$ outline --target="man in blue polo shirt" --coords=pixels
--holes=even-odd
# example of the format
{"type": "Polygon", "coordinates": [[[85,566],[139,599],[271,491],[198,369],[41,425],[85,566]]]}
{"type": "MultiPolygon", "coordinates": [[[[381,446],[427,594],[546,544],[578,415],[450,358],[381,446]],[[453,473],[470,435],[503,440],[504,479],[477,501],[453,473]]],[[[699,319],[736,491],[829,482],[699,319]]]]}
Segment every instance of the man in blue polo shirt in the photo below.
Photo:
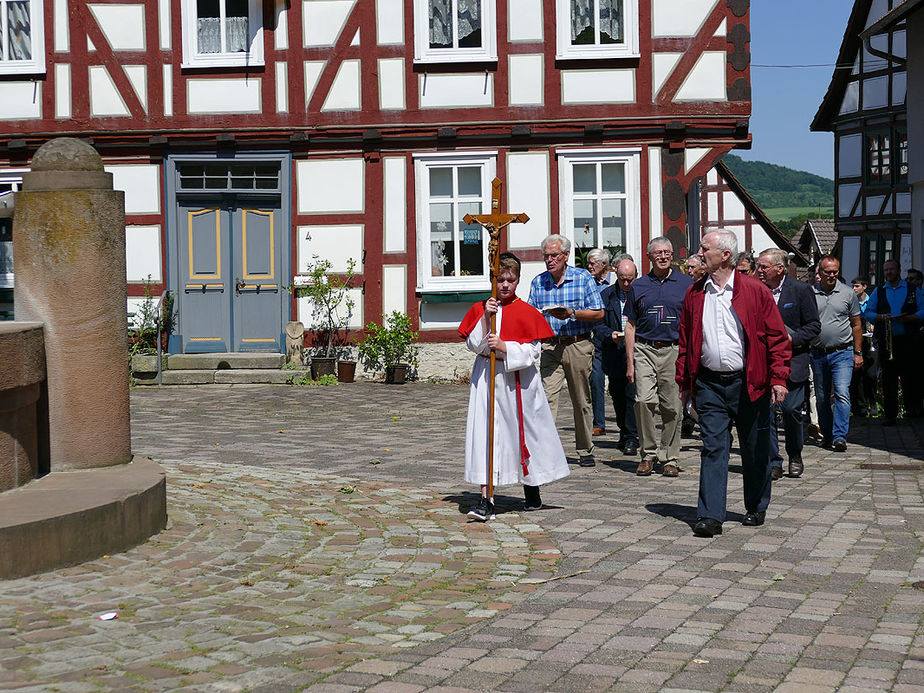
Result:
{"type": "Polygon", "coordinates": [[[570,239],[558,234],[551,234],[542,241],[541,247],[547,271],[535,277],[531,283],[528,302],[544,314],[555,335],[551,340],[543,344],[540,359],[540,371],[547,398],[554,418],[557,414],[559,394],[566,380],[573,407],[576,447],[581,466],[590,467],[595,465],[592,435],[592,409],[589,384],[594,348],[590,337],[592,324],[604,317],[603,305],[593,278],[587,270],[569,266],[567,261],[571,248],[570,239]]]}
{"type": "Polygon", "coordinates": [[[920,367],[916,362],[921,354],[915,352],[912,330],[917,329],[924,318],[924,291],[900,278],[900,263],[890,258],[883,263],[884,283],[874,289],[867,303],[863,318],[874,323],[874,337],[879,354],[883,395],[883,425],[890,426],[895,424],[898,413],[898,384],[900,379],[906,416],[921,416],[919,382],[915,371],[920,367]]]}
{"type": "Polygon", "coordinates": [[[627,378],[636,385],[635,413],[640,437],[640,461],[636,473],[643,476],[651,475],[656,463],[661,463],[663,476],[676,477],[679,472],[678,463],[683,409],[675,377],[678,354],[678,339],[683,300],[693,281],[688,275],[672,269],[673,247],[669,238],[662,236],[651,240],[647,247],[651,271],[633,282],[626,305],[626,328],[627,378]],[[655,416],[659,411],[661,416],[662,426],[660,445],[657,440],[655,416]]]}

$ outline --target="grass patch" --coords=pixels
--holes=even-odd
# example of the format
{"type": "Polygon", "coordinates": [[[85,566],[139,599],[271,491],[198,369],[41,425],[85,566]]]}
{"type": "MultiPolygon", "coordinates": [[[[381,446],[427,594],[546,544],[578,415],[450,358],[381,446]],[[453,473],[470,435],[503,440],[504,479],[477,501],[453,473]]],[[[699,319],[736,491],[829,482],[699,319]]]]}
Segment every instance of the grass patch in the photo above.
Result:
{"type": "MultiPolygon", "coordinates": [[[[767,208],[763,210],[773,223],[783,220],[789,219],[801,215],[807,215],[814,217],[818,215],[819,207],[816,206],[812,207],[791,207],[767,208]]],[[[821,206],[821,217],[833,217],[834,213],[834,206],[828,207],[821,206]]]]}

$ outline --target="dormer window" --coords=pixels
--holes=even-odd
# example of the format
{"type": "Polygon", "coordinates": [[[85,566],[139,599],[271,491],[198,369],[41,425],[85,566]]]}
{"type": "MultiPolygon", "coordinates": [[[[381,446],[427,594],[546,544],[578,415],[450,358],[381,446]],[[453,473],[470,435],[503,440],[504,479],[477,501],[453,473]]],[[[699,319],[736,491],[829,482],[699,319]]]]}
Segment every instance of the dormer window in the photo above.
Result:
{"type": "Polygon", "coordinates": [[[415,62],[484,62],[497,60],[494,0],[415,0],[415,62]]]}

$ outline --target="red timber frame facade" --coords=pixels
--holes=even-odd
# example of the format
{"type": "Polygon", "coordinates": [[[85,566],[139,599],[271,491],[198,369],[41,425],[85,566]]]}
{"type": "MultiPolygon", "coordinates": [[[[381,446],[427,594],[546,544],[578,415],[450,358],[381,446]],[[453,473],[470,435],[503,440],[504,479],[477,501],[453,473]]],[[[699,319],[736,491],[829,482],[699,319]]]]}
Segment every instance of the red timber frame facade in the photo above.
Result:
{"type": "MultiPolygon", "coordinates": [[[[638,154],[637,188],[629,192],[638,199],[639,248],[653,236],[665,234],[681,249],[689,246],[686,214],[690,187],[728,150],[748,146],[750,105],[749,0],[717,0],[702,16],[673,17],[673,30],[666,24],[674,4],[658,0],[623,0],[633,8],[637,49],[630,57],[558,58],[556,0],[536,0],[540,30],[535,37],[512,40],[507,0],[495,1],[496,60],[437,63],[415,60],[415,14],[425,1],[399,0],[404,19],[390,30],[404,39],[389,43],[379,41],[385,10],[373,0],[355,0],[326,45],[309,45],[303,28],[311,25],[310,2],[257,0],[262,18],[262,65],[208,68],[184,67],[183,0],[89,3],[71,0],[31,0],[44,6],[44,72],[33,75],[0,75],[0,100],[6,85],[31,81],[41,96],[34,115],[0,120],[0,169],[25,169],[39,145],[57,136],[83,137],[99,151],[107,165],[154,165],[160,173],[159,211],[127,212],[127,225],[159,227],[161,278],[149,291],[177,290],[168,228],[177,203],[164,179],[168,156],[193,152],[245,153],[285,152],[291,160],[287,250],[293,276],[299,273],[299,227],[351,224],[362,227],[362,260],[355,280],[363,289],[361,324],[377,320],[385,309],[384,266],[405,266],[403,293],[405,309],[425,342],[456,341],[455,329],[421,322],[420,307],[427,299],[419,274],[417,210],[421,204],[414,157],[429,153],[489,151],[496,156],[496,175],[511,189],[508,158],[526,152],[546,155],[548,189],[542,192],[549,227],[531,230],[537,242],[511,248],[526,263],[541,264],[538,242],[546,233],[562,232],[561,153],[579,150],[632,150],[638,154]],[[363,200],[358,209],[306,211],[300,208],[299,163],[308,161],[361,160],[363,200]],[[382,223],[390,203],[382,162],[389,157],[403,159],[406,178],[401,194],[406,221],[404,250],[386,250],[382,223]],[[427,87],[460,75],[482,75],[487,94],[482,105],[423,103],[427,87]],[[203,79],[213,86],[225,78],[254,95],[247,113],[190,106],[203,79]],[[137,5],[143,20],[143,47],[126,48],[100,18],[98,7],[137,5]],[[101,114],[94,110],[103,72],[124,106],[123,113],[101,114]],[[628,95],[608,96],[585,86],[587,74],[629,80],[628,95]],[[356,102],[340,109],[334,96],[348,63],[357,66],[356,102]],[[511,97],[526,79],[538,102],[521,106],[511,97]],[[538,68],[527,76],[512,69],[520,56],[532,59],[538,68]],[[383,61],[401,65],[400,79],[387,81],[383,76],[383,61]],[[381,107],[403,89],[402,106],[381,107]]],[[[145,285],[129,278],[129,297],[141,297],[145,285]]],[[[290,319],[299,319],[295,298],[290,301],[290,319]]]]}

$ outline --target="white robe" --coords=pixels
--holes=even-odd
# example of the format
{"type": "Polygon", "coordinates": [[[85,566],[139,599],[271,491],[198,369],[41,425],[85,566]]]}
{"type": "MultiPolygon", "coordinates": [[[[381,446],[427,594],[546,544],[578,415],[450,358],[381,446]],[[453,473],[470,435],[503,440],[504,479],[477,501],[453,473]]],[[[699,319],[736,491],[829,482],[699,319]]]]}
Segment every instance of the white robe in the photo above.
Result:
{"type": "MultiPolygon", "coordinates": [[[[507,354],[498,353],[496,364],[493,478],[495,486],[518,484],[537,486],[567,476],[570,472],[536,365],[541,349],[540,341],[522,344],[506,340],[507,354]],[[516,378],[516,372],[520,377],[525,442],[530,454],[527,464],[529,474],[524,477],[521,463],[516,378]]],[[[477,356],[472,371],[466,434],[466,452],[465,481],[479,485],[487,484],[488,416],[488,397],[489,359],[477,356]]],[[[467,349],[484,356],[491,354],[486,338],[489,330],[488,318],[486,314],[478,323],[466,340],[467,349]]],[[[498,313],[496,330],[500,334],[503,306],[498,313]]]]}

